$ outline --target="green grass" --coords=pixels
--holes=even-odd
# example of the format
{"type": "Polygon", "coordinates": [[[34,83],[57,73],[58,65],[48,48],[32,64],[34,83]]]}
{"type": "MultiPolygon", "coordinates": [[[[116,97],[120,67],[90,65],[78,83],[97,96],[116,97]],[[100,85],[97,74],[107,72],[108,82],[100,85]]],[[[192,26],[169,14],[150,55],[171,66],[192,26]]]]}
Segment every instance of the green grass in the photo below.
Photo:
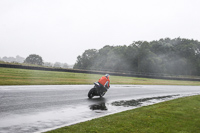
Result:
{"type": "MultiPolygon", "coordinates": [[[[0,85],[61,85],[82,84],[92,84],[92,83],[97,81],[103,75],[95,74],[74,73],[68,72],[59,72],[51,71],[31,70],[22,69],[6,68],[0,68],[0,85]]],[[[126,84],[147,85],[200,85],[200,81],[188,81],[170,80],[154,79],[146,78],[126,77],[118,76],[114,76],[110,75],[111,85],[114,84],[126,84]]]]}
{"type": "Polygon", "coordinates": [[[200,133],[200,118],[199,120],[200,113],[200,96],[193,96],[191,97],[186,97],[173,100],[153,105],[139,108],[111,115],[81,123],[74,125],[65,127],[47,132],[50,133],[200,133]]]}

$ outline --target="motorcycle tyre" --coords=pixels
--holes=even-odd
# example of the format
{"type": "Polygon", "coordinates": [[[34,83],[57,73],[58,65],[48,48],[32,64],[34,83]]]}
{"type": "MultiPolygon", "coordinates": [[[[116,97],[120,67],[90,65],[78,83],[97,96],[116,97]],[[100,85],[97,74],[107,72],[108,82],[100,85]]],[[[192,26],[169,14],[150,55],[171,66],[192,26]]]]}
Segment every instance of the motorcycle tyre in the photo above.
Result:
{"type": "Polygon", "coordinates": [[[92,88],[88,93],[88,98],[92,99],[90,98],[94,97],[95,88],[92,88]]]}
{"type": "Polygon", "coordinates": [[[100,98],[102,98],[105,94],[107,92],[102,92],[104,93],[100,94],[100,98]]]}

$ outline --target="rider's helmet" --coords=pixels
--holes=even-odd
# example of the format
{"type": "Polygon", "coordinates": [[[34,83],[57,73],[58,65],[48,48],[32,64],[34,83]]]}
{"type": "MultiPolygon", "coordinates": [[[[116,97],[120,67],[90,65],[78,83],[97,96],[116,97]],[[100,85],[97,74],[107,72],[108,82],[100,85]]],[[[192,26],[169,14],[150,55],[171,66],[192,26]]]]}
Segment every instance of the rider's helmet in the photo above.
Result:
{"type": "Polygon", "coordinates": [[[109,74],[105,74],[105,77],[109,77],[110,75],[109,74]]]}

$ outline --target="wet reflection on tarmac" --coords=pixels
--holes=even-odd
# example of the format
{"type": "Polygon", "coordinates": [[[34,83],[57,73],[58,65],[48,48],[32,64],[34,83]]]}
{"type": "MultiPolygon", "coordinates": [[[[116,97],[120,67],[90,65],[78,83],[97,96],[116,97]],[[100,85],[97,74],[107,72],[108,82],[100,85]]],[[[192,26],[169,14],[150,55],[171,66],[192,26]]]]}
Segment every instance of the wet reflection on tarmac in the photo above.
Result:
{"type": "Polygon", "coordinates": [[[96,104],[90,105],[90,109],[93,110],[108,110],[105,104],[106,103],[98,103],[100,104],[96,104]]]}
{"type": "MultiPolygon", "coordinates": [[[[160,100],[164,100],[164,101],[170,98],[172,98],[180,95],[168,95],[166,96],[161,96],[157,97],[145,98],[133,100],[124,100],[112,102],[110,105],[115,106],[121,106],[126,107],[133,106],[137,107],[142,105],[142,104],[146,102],[150,103],[153,99],[155,103],[155,100],[159,101],[160,100]]],[[[89,108],[92,110],[102,110],[106,111],[109,109],[106,106],[106,105],[104,98],[100,98],[98,99],[93,100],[96,101],[103,101],[105,102],[102,102],[90,105],[89,108]]]]}

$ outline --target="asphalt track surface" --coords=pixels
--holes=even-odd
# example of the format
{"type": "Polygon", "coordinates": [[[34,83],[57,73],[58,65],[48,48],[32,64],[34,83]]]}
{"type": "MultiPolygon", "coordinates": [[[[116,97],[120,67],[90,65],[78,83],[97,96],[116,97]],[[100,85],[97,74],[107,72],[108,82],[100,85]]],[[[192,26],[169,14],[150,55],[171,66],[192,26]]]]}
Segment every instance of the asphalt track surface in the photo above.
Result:
{"type": "Polygon", "coordinates": [[[168,100],[180,97],[187,96],[196,95],[200,94],[200,86],[176,86],[142,85],[112,85],[111,87],[105,95],[104,98],[95,97],[92,99],[88,99],[87,94],[89,90],[94,86],[92,85],[42,85],[40,86],[0,86],[0,133],[9,133],[13,132],[18,133],[24,133],[41,132],[46,131],[65,126],[88,120],[123,111],[143,106],[149,105],[168,100]]]}

